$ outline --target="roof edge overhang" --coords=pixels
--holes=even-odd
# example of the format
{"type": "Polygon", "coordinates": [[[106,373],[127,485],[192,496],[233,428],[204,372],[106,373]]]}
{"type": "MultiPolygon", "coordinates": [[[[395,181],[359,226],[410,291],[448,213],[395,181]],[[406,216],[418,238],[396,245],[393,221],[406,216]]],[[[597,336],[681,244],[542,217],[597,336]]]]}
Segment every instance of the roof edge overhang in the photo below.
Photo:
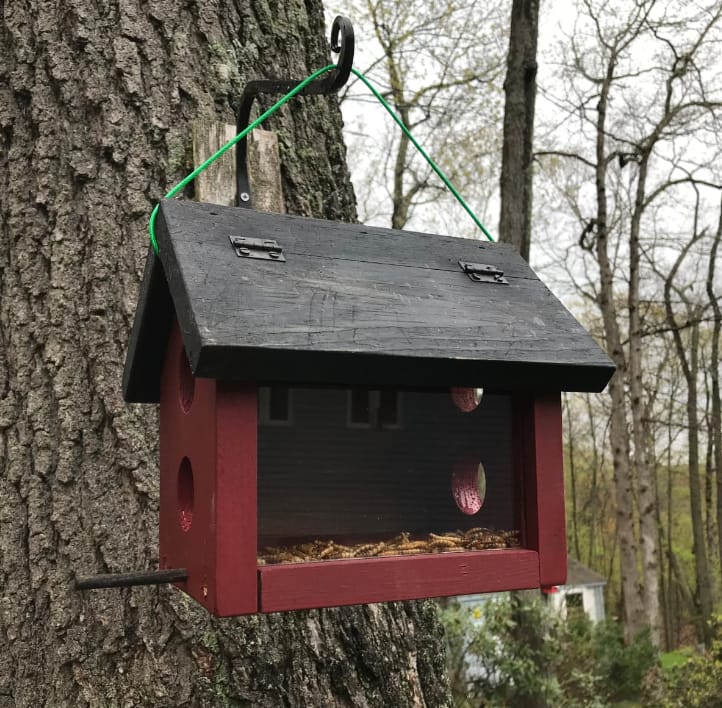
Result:
{"type": "MultiPolygon", "coordinates": [[[[614,367],[586,366],[569,367],[545,362],[484,361],[420,357],[378,355],[364,352],[291,351],[281,348],[229,348],[202,342],[192,323],[180,322],[183,340],[194,373],[201,378],[254,381],[260,384],[281,383],[303,385],[394,387],[413,389],[442,389],[451,386],[482,386],[487,392],[544,391],[572,391],[595,392],[603,390],[614,371],[614,367]]],[[[160,259],[150,250],[146,264],[138,309],[130,338],[123,379],[123,398],[130,403],[157,403],[160,399],[160,382],[165,352],[176,310],[160,259]]]]}
{"type": "Polygon", "coordinates": [[[172,324],[177,317],[192,370],[201,378],[253,381],[263,384],[278,382],[300,385],[336,385],[389,386],[420,389],[440,389],[451,386],[482,386],[488,391],[564,391],[597,392],[604,389],[616,368],[601,349],[589,364],[569,364],[544,361],[508,361],[496,359],[462,359],[449,356],[413,356],[345,349],[341,351],[290,349],[279,347],[221,346],[199,331],[175,260],[174,245],[169,232],[162,203],[156,226],[160,257],[149,249],[128,349],[123,377],[123,397],[130,403],[157,403],[160,398],[160,382],[165,353],[172,324]]]}

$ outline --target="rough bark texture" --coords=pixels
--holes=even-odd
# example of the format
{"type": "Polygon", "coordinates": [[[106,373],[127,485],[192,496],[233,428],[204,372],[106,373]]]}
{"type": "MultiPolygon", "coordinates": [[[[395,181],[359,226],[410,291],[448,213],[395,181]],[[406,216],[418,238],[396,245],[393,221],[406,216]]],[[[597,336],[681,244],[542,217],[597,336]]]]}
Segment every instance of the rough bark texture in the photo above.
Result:
{"type": "MultiPolygon", "coordinates": [[[[328,62],[319,0],[264,1],[86,0],[16,0],[0,5],[0,386],[0,706],[447,706],[442,641],[432,604],[412,603],[214,621],[181,593],[167,587],[80,594],[73,590],[74,574],[152,568],[157,565],[157,419],[152,408],[124,405],[120,395],[121,370],[147,244],[146,223],[152,203],[183,175],[191,161],[191,121],[198,118],[233,120],[231,106],[249,77],[301,76],[328,62]]],[[[280,134],[286,204],[289,212],[352,220],[355,206],[346,170],[335,99],[300,99],[273,124],[280,134]]]]}
{"type": "Polygon", "coordinates": [[[511,28],[507,64],[507,72],[504,88],[506,96],[504,118],[503,154],[501,180],[501,213],[499,229],[500,241],[513,244],[525,259],[529,259],[531,231],[532,183],[532,153],[537,66],[536,57],[538,26],[539,0],[513,0],[511,28]]]}
{"type": "MultiPolygon", "coordinates": [[[[537,65],[536,58],[538,26],[539,0],[514,0],[512,7],[510,36],[507,60],[507,72],[504,88],[506,96],[504,120],[501,180],[501,208],[499,226],[499,240],[514,246],[525,260],[529,260],[531,237],[532,177],[531,166],[537,65]]],[[[523,607],[540,595],[535,591],[511,593],[516,635],[538,653],[545,639],[523,607]]],[[[546,708],[548,704],[542,696],[525,696],[522,701],[525,708],[546,708]]],[[[549,670],[545,666],[539,666],[540,675],[549,670]]]]}
{"type": "Polygon", "coordinates": [[[638,510],[642,564],[642,600],[653,643],[659,645],[660,613],[660,569],[658,535],[656,515],[655,476],[649,461],[647,440],[648,430],[646,403],[643,375],[644,365],[642,351],[643,345],[642,316],[640,310],[640,288],[642,251],[641,238],[642,218],[645,208],[647,179],[650,154],[645,151],[640,157],[634,205],[630,227],[629,281],[627,303],[629,318],[629,341],[628,376],[632,425],[633,456],[632,460],[636,476],[638,493],[638,510]]]}
{"type": "Polygon", "coordinates": [[[617,371],[610,382],[608,389],[612,405],[609,432],[613,463],[617,527],[616,531],[620,550],[620,566],[625,632],[629,639],[646,626],[645,610],[642,599],[642,589],[637,560],[637,543],[634,512],[634,502],[630,447],[627,426],[628,413],[624,385],[627,374],[627,360],[622,343],[622,334],[617,316],[614,291],[614,271],[609,256],[608,198],[606,181],[609,162],[606,158],[606,125],[609,96],[616,68],[616,54],[612,54],[608,61],[597,106],[595,183],[597,204],[595,254],[599,267],[600,277],[598,306],[602,315],[607,351],[617,367],[617,371]]]}

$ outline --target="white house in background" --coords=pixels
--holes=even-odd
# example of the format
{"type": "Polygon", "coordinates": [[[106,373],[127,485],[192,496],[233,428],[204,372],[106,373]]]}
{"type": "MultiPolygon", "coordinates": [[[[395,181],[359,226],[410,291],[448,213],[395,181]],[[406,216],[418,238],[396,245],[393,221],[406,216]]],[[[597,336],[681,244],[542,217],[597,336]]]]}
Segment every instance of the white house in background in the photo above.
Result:
{"type": "MultiPolygon", "coordinates": [[[[567,557],[567,581],[565,585],[555,587],[552,592],[547,593],[551,606],[555,608],[566,618],[568,609],[573,608],[583,610],[593,623],[604,620],[605,615],[604,596],[603,591],[607,581],[603,576],[593,571],[571,557],[567,557]]],[[[484,622],[482,607],[484,603],[506,597],[510,594],[506,593],[477,594],[457,597],[460,606],[470,613],[472,626],[479,626],[484,622]]],[[[474,655],[467,654],[465,658],[467,677],[471,679],[488,676],[487,670],[474,655]]]]}
{"type": "MultiPolygon", "coordinates": [[[[567,575],[567,581],[565,585],[557,586],[550,592],[546,593],[552,607],[556,608],[565,618],[568,608],[580,609],[584,611],[593,623],[599,622],[605,618],[604,587],[607,581],[603,576],[590,569],[571,557],[567,557],[568,570],[567,575]]],[[[508,596],[510,593],[490,593],[461,596],[456,598],[462,608],[466,608],[472,615],[472,624],[480,624],[483,620],[483,614],[481,608],[485,602],[508,596]]]]}
{"type": "Polygon", "coordinates": [[[598,622],[604,619],[605,615],[604,596],[604,587],[607,581],[604,577],[588,568],[575,559],[568,557],[568,566],[567,583],[558,587],[558,591],[549,595],[551,603],[566,618],[567,610],[572,608],[581,609],[585,612],[592,622],[598,622]]]}

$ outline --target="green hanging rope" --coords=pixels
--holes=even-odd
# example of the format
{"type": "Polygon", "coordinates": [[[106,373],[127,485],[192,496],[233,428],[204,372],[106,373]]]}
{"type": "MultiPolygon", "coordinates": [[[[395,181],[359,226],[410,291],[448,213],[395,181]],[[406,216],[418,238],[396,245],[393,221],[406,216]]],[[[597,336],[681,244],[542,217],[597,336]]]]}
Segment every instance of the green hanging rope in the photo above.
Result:
{"type": "MultiPolygon", "coordinates": [[[[314,80],[325,73],[336,68],[336,64],[329,64],[313,73],[302,81],[238,134],[207,159],[170,190],[163,198],[169,199],[173,198],[202,172],[254,129],[260,125],[288,101],[295,96],[314,80]]],[[[448,178],[430,157],[416,140],[409,130],[387,102],[364,75],[356,69],[351,70],[367,87],[388,112],[401,129],[465,210],[489,241],[493,241],[492,237],[485,227],[448,178]]],[[[160,204],[156,204],[151,214],[149,222],[149,235],[151,244],[155,253],[159,253],[155,232],[155,223],[160,204]]]]}
{"type": "Polygon", "coordinates": [[[490,242],[494,239],[472,209],[458,192],[449,179],[437,164],[431,158],[417,141],[403,122],[384,98],[363,74],[354,68],[351,68],[352,73],[360,79],[387,111],[402,131],[409,139],[460,204],[466,211],[477,226],[490,242]]]}

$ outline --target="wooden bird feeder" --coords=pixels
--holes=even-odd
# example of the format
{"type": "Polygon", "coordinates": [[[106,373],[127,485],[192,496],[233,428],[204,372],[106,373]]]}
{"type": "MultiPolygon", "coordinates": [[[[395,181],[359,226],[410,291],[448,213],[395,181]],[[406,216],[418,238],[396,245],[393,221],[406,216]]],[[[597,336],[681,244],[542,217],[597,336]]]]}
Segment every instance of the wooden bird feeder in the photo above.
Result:
{"type": "Polygon", "coordinates": [[[149,255],[125,369],[124,396],[129,403],[160,403],[160,565],[168,570],[185,568],[186,578],[176,585],[218,616],[553,586],[565,582],[566,562],[560,391],[601,391],[614,371],[610,360],[511,247],[470,240],[405,232],[180,201],[163,201],[156,229],[161,256],[149,255]]]}

